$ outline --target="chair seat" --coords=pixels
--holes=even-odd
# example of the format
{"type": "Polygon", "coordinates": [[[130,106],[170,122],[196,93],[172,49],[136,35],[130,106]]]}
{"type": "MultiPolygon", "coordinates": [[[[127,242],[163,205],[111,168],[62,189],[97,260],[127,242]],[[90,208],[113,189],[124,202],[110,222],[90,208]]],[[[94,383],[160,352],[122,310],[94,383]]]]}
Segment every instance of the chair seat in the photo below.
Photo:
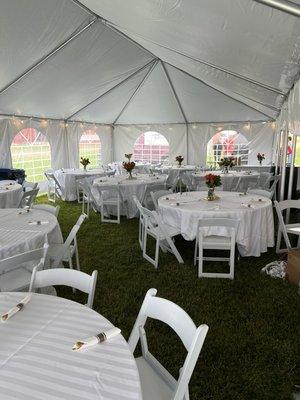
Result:
{"type": "Polygon", "coordinates": [[[226,250],[230,250],[231,244],[231,239],[228,237],[213,235],[209,236],[207,236],[203,238],[203,248],[206,249],[215,249],[226,250]]]}
{"type": "MultiPolygon", "coordinates": [[[[50,262],[55,260],[60,252],[62,248],[63,244],[51,244],[48,249],[47,256],[47,258],[50,262]]],[[[70,254],[72,258],[75,252],[75,246],[73,245],[72,244],[69,248],[70,254]]],[[[62,261],[67,262],[69,261],[68,254],[67,254],[63,256],[62,261]]]]}
{"type": "Polygon", "coordinates": [[[143,356],[135,359],[136,361],[140,377],[142,392],[142,396],[143,400],[173,400],[173,392],[169,387],[151,367],[144,359],[143,356]]]}
{"type": "Polygon", "coordinates": [[[117,198],[109,198],[104,200],[103,201],[103,205],[118,205],[120,202],[121,201],[117,198]]]}
{"type": "MultiPolygon", "coordinates": [[[[164,224],[164,228],[168,234],[171,238],[180,234],[181,234],[181,231],[179,229],[166,224],[164,224]]],[[[156,227],[148,230],[149,233],[154,236],[159,238],[161,240],[165,239],[165,237],[161,232],[158,227],[156,227]]]]}
{"type": "Polygon", "coordinates": [[[296,224],[287,224],[286,227],[288,233],[297,234],[295,235],[300,235],[300,224],[298,223],[294,223],[296,224]]]}

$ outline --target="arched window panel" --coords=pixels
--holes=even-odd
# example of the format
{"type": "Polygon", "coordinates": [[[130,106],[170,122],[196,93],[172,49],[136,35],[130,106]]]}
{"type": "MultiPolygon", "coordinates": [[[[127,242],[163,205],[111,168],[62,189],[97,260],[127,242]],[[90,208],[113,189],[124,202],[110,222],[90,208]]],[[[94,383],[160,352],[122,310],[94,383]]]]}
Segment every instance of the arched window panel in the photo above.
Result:
{"type": "Polygon", "coordinates": [[[14,168],[24,169],[26,174],[26,181],[41,182],[45,180],[44,171],[51,168],[51,156],[50,145],[45,135],[34,128],[24,128],[16,134],[11,145],[12,164],[14,168]]]}
{"type": "Polygon", "coordinates": [[[93,167],[97,167],[102,164],[101,163],[101,142],[99,137],[96,132],[92,129],[87,129],[82,135],[79,142],[79,157],[82,158],[80,157],[88,158],[90,161],[89,167],[91,168],[93,167]]]}
{"type": "Polygon", "coordinates": [[[169,156],[169,144],[166,138],[161,134],[157,132],[149,131],[140,135],[136,141],[133,148],[134,156],[134,160],[138,162],[148,162],[152,164],[157,164],[162,162],[168,160],[169,156]]]}
{"type": "Polygon", "coordinates": [[[232,130],[223,130],[216,133],[210,140],[207,145],[207,165],[217,166],[221,158],[228,157],[232,157],[239,158],[241,165],[248,165],[249,143],[247,139],[240,133],[236,131],[232,130]]]}

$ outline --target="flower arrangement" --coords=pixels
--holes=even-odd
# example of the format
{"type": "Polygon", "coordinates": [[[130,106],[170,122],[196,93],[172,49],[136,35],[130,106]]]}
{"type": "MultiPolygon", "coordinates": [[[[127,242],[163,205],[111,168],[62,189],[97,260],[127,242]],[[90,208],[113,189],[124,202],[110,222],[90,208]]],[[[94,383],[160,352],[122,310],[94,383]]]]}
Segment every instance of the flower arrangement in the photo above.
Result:
{"type": "Polygon", "coordinates": [[[216,199],[217,198],[214,193],[215,187],[221,186],[221,179],[220,175],[208,174],[206,175],[205,176],[205,182],[208,187],[208,191],[207,200],[211,201],[216,199]]]}
{"type": "Polygon", "coordinates": [[[124,161],[123,163],[123,167],[129,174],[129,178],[127,179],[133,179],[132,175],[132,171],[135,167],[135,162],[131,161],[132,154],[131,153],[129,154],[125,154],[125,158],[129,161],[124,161]]]}
{"type": "Polygon", "coordinates": [[[260,165],[262,165],[263,160],[265,160],[265,154],[263,153],[259,153],[257,154],[257,158],[258,160],[260,165]]]}
{"type": "Polygon", "coordinates": [[[179,167],[180,167],[184,159],[181,155],[176,156],[176,159],[175,159],[178,163],[179,167]]]}
{"type": "Polygon", "coordinates": [[[233,157],[224,157],[223,159],[222,157],[218,163],[220,167],[225,167],[230,168],[234,166],[235,166],[235,158],[233,157]]]}
{"type": "Polygon", "coordinates": [[[88,165],[90,164],[90,162],[89,158],[87,158],[81,157],[80,163],[83,165],[85,171],[87,166],[88,165]]]}

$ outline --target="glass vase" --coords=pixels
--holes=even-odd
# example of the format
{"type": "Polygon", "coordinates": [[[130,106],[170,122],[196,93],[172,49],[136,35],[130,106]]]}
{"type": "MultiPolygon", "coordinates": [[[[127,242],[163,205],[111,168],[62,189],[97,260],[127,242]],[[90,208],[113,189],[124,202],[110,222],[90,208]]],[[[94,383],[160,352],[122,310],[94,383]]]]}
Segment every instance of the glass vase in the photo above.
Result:
{"type": "Polygon", "coordinates": [[[208,201],[212,201],[215,200],[215,187],[212,187],[208,189],[207,199],[208,201]]]}

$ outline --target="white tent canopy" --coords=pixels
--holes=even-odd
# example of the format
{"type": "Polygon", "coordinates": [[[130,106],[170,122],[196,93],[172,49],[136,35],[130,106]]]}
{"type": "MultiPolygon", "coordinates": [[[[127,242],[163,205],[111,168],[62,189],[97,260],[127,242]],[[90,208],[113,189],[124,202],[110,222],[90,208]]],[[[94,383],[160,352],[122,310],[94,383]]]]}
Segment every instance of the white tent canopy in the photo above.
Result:
{"type": "MultiPolygon", "coordinates": [[[[77,146],[83,129],[78,123],[83,122],[96,124],[101,139],[107,146],[104,159],[109,161],[132,149],[133,132],[156,128],[167,137],[170,143],[170,157],[180,152],[191,162],[204,162],[205,145],[219,125],[224,128],[237,127],[242,131],[245,122],[251,121],[251,132],[264,132],[269,128],[268,141],[264,140],[264,147],[254,146],[262,151],[272,146],[274,128],[271,123],[262,124],[277,118],[290,90],[298,78],[300,53],[300,25],[298,17],[252,0],[155,0],[84,0],[80,2],[76,0],[4,0],[0,6],[0,115],[5,118],[19,115],[30,126],[34,123],[26,118],[35,117],[37,123],[46,117],[49,123],[45,135],[51,137],[52,165],[68,167],[78,163],[77,146]],[[125,126],[133,127],[130,131],[125,126]]],[[[16,132],[15,125],[3,119],[0,123],[0,165],[7,166],[11,164],[9,146],[16,132]]]]}

